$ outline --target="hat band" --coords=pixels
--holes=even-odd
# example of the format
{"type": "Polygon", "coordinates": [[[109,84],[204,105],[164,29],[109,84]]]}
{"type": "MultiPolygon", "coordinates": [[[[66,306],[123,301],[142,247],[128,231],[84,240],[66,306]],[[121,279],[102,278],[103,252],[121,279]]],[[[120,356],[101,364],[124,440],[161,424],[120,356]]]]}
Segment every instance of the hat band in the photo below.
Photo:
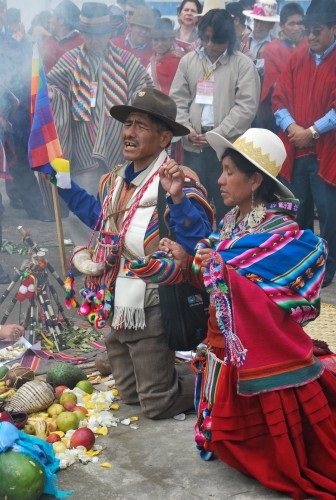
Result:
{"type": "Polygon", "coordinates": [[[237,149],[237,150],[251,159],[256,163],[260,165],[263,169],[273,177],[277,177],[282,166],[277,164],[276,160],[271,160],[269,153],[262,153],[262,148],[256,146],[251,142],[247,141],[245,137],[239,137],[233,144],[237,149]]]}
{"type": "Polygon", "coordinates": [[[83,27],[92,28],[99,27],[103,27],[109,25],[110,25],[110,20],[109,16],[105,16],[94,18],[89,18],[82,16],[80,16],[80,23],[83,27]]]}
{"type": "Polygon", "coordinates": [[[254,15],[256,15],[266,17],[273,17],[277,15],[277,13],[275,9],[270,7],[268,7],[266,11],[264,7],[263,7],[258,4],[255,4],[253,8],[251,13],[254,15]]]}

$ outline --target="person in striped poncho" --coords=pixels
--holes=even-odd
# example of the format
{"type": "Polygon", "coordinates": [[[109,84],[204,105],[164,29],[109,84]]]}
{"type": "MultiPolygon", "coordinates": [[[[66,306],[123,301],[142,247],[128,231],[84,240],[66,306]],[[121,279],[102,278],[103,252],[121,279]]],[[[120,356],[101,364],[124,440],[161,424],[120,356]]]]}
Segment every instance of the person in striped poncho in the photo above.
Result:
{"type": "Polygon", "coordinates": [[[122,124],[111,117],[109,111],[112,106],[128,104],[142,87],[154,87],[151,79],[145,69],[132,54],[113,45],[110,39],[113,27],[111,23],[107,6],[101,3],[87,2],[82,7],[78,28],[84,40],[84,44],[71,50],[63,55],[47,76],[48,87],[57,130],[63,151],[63,156],[70,160],[71,176],[78,184],[92,194],[96,194],[97,187],[100,177],[123,159],[120,139],[122,124]]]}

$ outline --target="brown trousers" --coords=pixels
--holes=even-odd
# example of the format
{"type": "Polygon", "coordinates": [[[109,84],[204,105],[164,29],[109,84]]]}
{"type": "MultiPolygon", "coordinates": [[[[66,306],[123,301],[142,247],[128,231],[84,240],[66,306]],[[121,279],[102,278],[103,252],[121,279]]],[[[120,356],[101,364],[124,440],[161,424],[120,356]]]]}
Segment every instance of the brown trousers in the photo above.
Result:
{"type": "Polygon", "coordinates": [[[169,418],[193,408],[195,376],[189,364],[180,364],[175,366],[175,353],[168,348],[166,336],[163,330],[161,319],[160,306],[153,306],[145,309],[146,317],[146,327],[142,330],[128,330],[118,331],[113,329],[107,336],[105,341],[113,375],[122,400],[130,405],[140,403],[143,412],[148,418],[157,419],[169,418]]]}

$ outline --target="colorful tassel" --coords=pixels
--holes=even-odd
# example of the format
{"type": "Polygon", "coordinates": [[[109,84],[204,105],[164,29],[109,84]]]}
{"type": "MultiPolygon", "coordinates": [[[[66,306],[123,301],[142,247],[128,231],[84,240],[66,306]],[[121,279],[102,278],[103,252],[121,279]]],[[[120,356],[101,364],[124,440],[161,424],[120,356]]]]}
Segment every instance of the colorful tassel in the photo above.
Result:
{"type": "Polygon", "coordinates": [[[66,294],[65,305],[68,309],[74,308],[78,308],[79,304],[75,297],[75,290],[74,277],[72,272],[70,270],[67,277],[64,282],[64,286],[66,294]]]}

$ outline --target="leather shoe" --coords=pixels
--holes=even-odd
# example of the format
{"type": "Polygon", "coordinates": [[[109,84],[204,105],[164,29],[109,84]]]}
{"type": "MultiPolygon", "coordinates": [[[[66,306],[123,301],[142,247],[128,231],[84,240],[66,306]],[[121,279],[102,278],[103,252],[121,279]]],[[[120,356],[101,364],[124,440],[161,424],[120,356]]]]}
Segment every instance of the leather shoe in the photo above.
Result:
{"type": "Polygon", "coordinates": [[[327,287],[332,283],[332,279],[330,278],[326,278],[323,280],[322,287],[323,288],[327,287]]]}

